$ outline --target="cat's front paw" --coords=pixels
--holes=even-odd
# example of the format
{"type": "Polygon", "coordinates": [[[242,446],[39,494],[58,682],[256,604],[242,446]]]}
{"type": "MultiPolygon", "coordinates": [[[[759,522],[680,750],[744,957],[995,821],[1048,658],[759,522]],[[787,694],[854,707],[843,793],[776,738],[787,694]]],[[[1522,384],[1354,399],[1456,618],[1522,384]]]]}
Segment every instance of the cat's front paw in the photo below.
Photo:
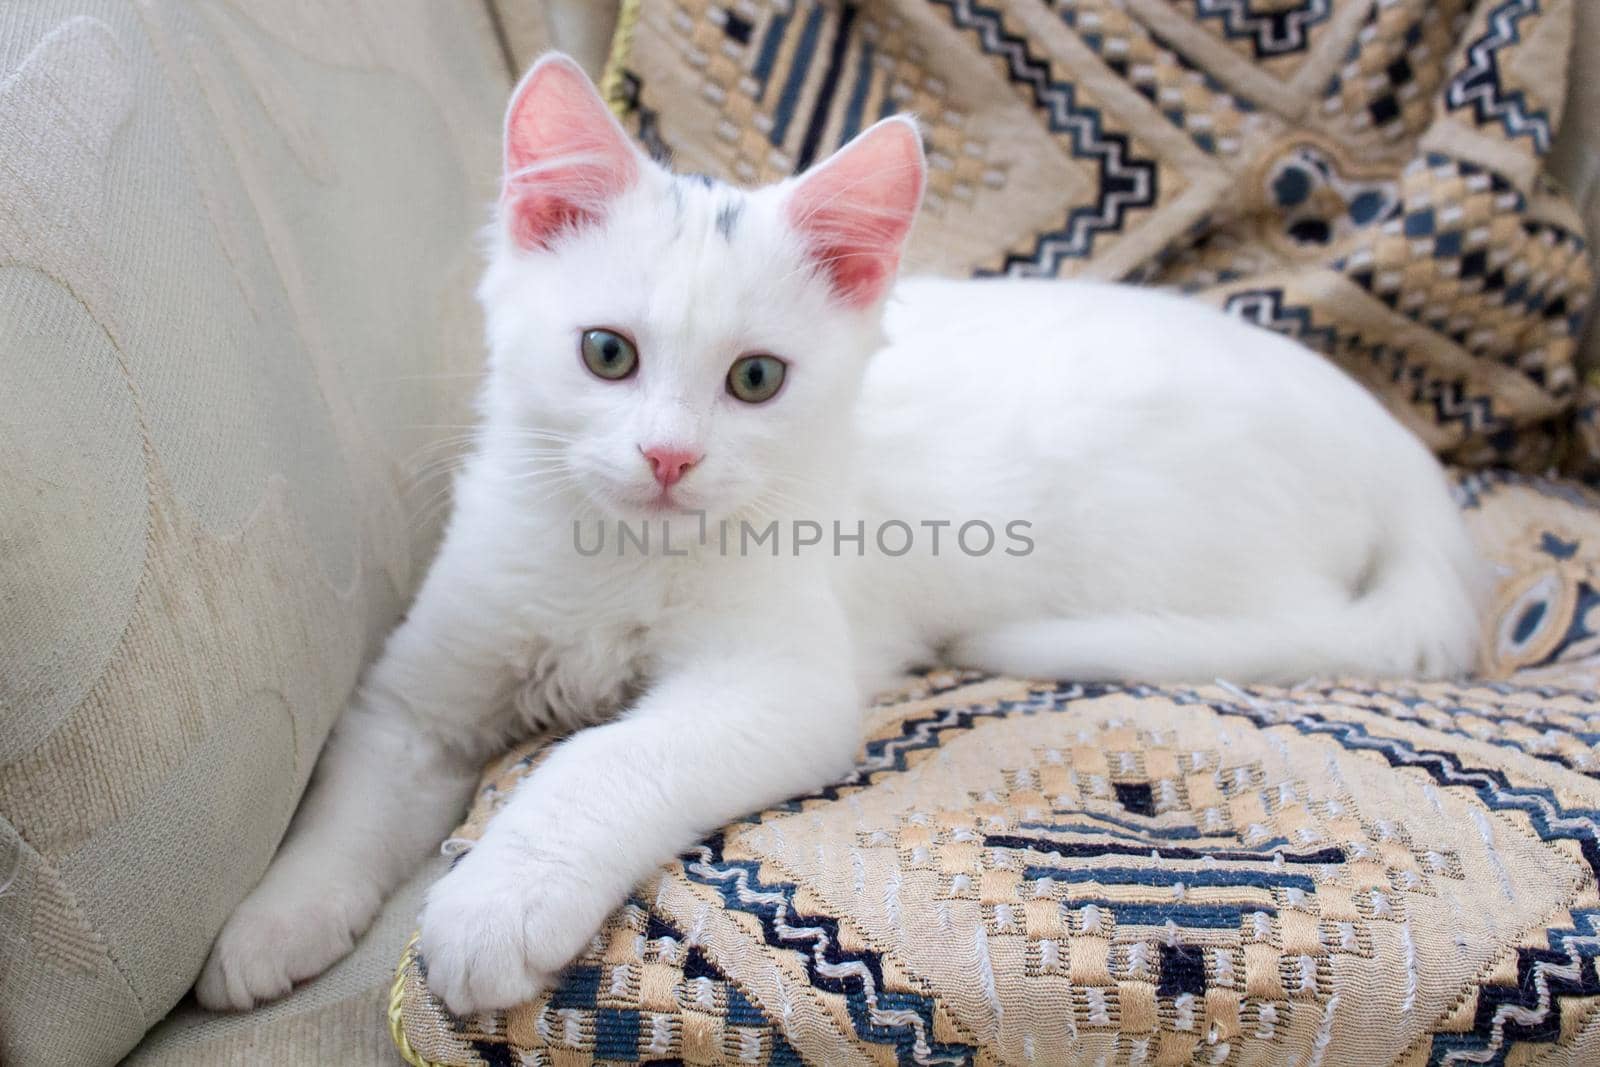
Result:
{"type": "Polygon", "coordinates": [[[315,976],[349,952],[356,938],[372,920],[380,902],[376,889],[364,883],[335,884],[308,876],[284,878],[273,872],[229,917],[215,942],[194,989],[201,1005],[212,1010],[247,1010],[288,993],[295,982],[315,976]]]}
{"type": "Polygon", "coordinates": [[[507,1008],[529,1001],[554,984],[561,969],[583,948],[598,927],[592,903],[580,892],[563,892],[568,873],[512,849],[491,847],[481,843],[430,889],[420,920],[419,951],[424,962],[428,987],[457,1015],[507,1008]]]}

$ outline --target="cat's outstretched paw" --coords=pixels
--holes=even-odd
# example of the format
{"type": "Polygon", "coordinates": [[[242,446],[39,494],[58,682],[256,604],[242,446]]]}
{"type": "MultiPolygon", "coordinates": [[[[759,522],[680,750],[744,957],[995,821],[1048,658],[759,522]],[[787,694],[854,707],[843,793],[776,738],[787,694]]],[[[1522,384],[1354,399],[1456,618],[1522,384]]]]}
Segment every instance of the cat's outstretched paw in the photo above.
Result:
{"type": "Polygon", "coordinates": [[[246,1010],[287,994],[295,982],[314,977],[348,953],[379,907],[378,893],[363,886],[289,885],[269,875],[269,881],[257,888],[229,918],[213,947],[194,989],[201,1005],[212,1010],[246,1010]]]}
{"type": "Polygon", "coordinates": [[[509,849],[493,849],[480,844],[430,889],[420,920],[419,950],[425,964],[428,987],[457,1015],[508,1008],[529,1001],[554,984],[560,971],[593,935],[596,923],[587,906],[572,907],[574,894],[563,895],[558,888],[565,880],[539,862],[509,849]]]}

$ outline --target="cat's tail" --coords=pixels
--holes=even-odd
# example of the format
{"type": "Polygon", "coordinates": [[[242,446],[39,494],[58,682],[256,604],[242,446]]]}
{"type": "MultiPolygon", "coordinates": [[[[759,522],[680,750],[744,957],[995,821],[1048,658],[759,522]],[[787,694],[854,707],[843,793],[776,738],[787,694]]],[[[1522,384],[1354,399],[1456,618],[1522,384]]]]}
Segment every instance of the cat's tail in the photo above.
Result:
{"type": "Polygon", "coordinates": [[[1443,540],[1410,547],[1397,546],[1379,557],[1369,580],[1357,591],[1340,590],[1276,613],[1250,617],[1131,614],[1079,619],[1048,619],[1007,624],[958,639],[946,652],[951,664],[1028,677],[1093,681],[1200,682],[1217,680],[1293,683],[1314,677],[1446,677],[1467,674],[1475,664],[1481,639],[1481,617],[1488,576],[1452,513],[1454,528],[1443,540]]]}

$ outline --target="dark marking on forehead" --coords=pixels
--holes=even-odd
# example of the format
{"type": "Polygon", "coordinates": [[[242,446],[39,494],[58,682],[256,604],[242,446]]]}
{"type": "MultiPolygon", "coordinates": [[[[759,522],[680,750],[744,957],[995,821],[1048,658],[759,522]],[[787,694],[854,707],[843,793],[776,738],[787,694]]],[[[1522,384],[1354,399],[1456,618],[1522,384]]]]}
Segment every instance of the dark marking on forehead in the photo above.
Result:
{"type": "Polygon", "coordinates": [[[741,190],[704,173],[691,172],[673,175],[669,188],[680,235],[685,221],[688,195],[698,188],[712,194],[711,200],[715,205],[713,220],[716,231],[727,241],[731,242],[737,229],[745,207],[745,199],[741,190]]]}
{"type": "Polygon", "coordinates": [[[685,202],[683,190],[679,182],[674,180],[668,187],[673,207],[673,217],[674,239],[681,238],[685,223],[685,202]]]}
{"type": "Polygon", "coordinates": [[[718,208],[715,220],[715,226],[724,239],[731,242],[744,208],[744,204],[742,199],[734,195],[725,200],[718,208]]]}

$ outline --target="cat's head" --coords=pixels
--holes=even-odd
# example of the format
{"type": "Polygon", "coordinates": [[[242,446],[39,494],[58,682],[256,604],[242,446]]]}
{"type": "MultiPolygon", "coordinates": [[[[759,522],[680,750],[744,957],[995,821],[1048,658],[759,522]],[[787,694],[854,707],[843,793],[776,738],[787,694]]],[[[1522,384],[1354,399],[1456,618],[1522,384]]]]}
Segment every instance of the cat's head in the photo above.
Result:
{"type": "Polygon", "coordinates": [[[621,517],[697,509],[719,518],[744,510],[782,511],[813,498],[812,488],[836,479],[867,357],[881,342],[880,315],[923,191],[924,165],[919,134],[909,118],[883,120],[801,177],[751,191],[665,170],[635,148],[578,66],[564,56],[550,55],[537,62],[514,91],[506,119],[504,173],[489,268],[479,292],[487,313],[492,366],[484,406],[489,433],[505,454],[527,457],[530,485],[546,481],[621,517]]]}

